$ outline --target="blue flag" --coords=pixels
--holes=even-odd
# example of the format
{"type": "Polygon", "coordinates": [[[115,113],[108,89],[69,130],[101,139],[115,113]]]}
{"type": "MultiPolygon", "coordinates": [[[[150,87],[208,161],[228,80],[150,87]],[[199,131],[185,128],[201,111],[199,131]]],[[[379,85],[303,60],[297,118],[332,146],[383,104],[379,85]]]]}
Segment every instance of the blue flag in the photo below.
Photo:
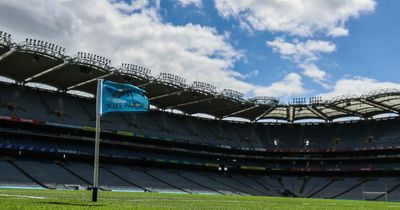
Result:
{"type": "Polygon", "coordinates": [[[101,94],[100,92],[101,98],[100,113],[101,115],[106,113],[115,112],[145,112],[149,110],[149,102],[148,98],[144,95],[145,91],[133,85],[113,82],[105,80],[101,80],[101,94]]]}

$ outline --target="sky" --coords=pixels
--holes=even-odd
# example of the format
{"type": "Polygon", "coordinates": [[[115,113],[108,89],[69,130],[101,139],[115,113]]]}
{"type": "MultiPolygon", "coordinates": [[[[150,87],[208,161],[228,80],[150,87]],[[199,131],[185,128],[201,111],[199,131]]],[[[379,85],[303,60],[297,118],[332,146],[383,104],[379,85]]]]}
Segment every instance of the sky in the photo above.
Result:
{"type": "Polygon", "coordinates": [[[68,55],[76,55],[78,51],[88,52],[100,55],[112,60],[112,65],[118,67],[124,62],[143,66],[152,70],[152,75],[156,77],[161,71],[184,77],[188,86],[194,81],[206,82],[217,86],[218,90],[231,89],[244,93],[245,97],[266,96],[278,97],[281,101],[289,101],[293,98],[320,96],[325,100],[342,95],[360,95],[382,89],[400,89],[400,12],[400,1],[396,0],[248,0],[135,0],[131,1],[113,0],[32,0],[18,1],[0,0],[0,30],[12,34],[13,41],[19,43],[29,37],[51,42],[66,47],[68,55]]]}

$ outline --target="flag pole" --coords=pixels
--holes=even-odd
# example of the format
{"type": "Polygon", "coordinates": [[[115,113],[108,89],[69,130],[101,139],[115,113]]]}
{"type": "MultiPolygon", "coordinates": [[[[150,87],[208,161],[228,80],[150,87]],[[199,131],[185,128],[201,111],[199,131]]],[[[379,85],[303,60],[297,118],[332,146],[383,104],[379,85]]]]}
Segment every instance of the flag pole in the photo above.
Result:
{"type": "Polygon", "coordinates": [[[95,143],[94,164],[93,180],[92,195],[92,202],[97,202],[98,192],[98,181],[99,161],[99,154],[100,134],[100,122],[101,116],[100,112],[101,100],[101,90],[102,80],[98,79],[97,82],[96,104],[96,122],[95,139],[95,143]]]}

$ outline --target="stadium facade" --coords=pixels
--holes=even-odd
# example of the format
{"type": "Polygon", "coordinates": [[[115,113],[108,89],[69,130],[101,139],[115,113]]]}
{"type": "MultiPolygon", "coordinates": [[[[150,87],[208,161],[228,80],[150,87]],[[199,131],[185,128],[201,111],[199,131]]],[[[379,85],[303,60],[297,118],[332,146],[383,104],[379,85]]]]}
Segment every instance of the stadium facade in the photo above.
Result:
{"type": "Polygon", "coordinates": [[[74,94],[73,90],[92,94],[96,93],[96,80],[100,78],[117,82],[133,84],[145,90],[154,109],[148,113],[112,113],[102,119],[100,185],[103,190],[118,190],[164,192],[257,195],[378,200],[400,200],[400,181],[398,177],[400,170],[400,122],[398,116],[400,109],[400,90],[383,90],[360,96],[344,96],[325,101],[318,98],[296,100],[290,104],[284,104],[272,97],[258,97],[245,99],[240,92],[226,89],[218,93],[215,86],[199,81],[188,85],[183,77],[161,72],[157,77],[152,76],[150,70],[136,65],[124,64],[117,68],[112,66],[110,60],[96,55],[81,52],[73,57],[64,54],[64,48],[44,41],[28,39],[19,44],[13,42],[8,34],[0,31],[0,75],[16,82],[1,82],[0,87],[0,186],[5,187],[26,187],[56,189],[85,188],[91,185],[94,145],[95,99],[74,94]],[[38,83],[56,87],[54,91],[31,87],[29,83],[38,83]],[[215,120],[192,116],[199,113],[214,116],[215,120]],[[373,118],[383,114],[389,114],[394,117],[373,118]],[[360,120],[337,120],[356,116],[360,120]],[[247,119],[247,121],[223,120],[233,118],[247,119]],[[167,110],[180,110],[181,115],[167,110]],[[303,120],[313,120],[306,123],[299,123],[303,120]]]}

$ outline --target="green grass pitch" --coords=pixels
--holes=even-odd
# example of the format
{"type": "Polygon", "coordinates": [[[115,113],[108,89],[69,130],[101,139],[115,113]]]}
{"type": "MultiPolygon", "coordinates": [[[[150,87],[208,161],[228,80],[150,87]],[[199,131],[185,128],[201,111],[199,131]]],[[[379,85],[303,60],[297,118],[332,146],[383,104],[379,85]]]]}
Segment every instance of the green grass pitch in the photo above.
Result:
{"type": "Polygon", "coordinates": [[[263,197],[251,196],[239,196],[195,195],[168,194],[156,193],[111,192],[100,192],[98,202],[93,204],[90,200],[92,195],[90,191],[45,190],[44,190],[0,189],[0,209],[52,209],[108,209],[112,210],[129,209],[142,209],[146,210],[167,209],[179,210],[190,209],[199,210],[220,209],[233,210],[237,209],[258,210],[262,209],[305,210],[311,210],[315,209],[322,210],[370,210],[400,209],[400,203],[390,202],[355,201],[347,200],[310,199],[298,198],[263,197]]]}

